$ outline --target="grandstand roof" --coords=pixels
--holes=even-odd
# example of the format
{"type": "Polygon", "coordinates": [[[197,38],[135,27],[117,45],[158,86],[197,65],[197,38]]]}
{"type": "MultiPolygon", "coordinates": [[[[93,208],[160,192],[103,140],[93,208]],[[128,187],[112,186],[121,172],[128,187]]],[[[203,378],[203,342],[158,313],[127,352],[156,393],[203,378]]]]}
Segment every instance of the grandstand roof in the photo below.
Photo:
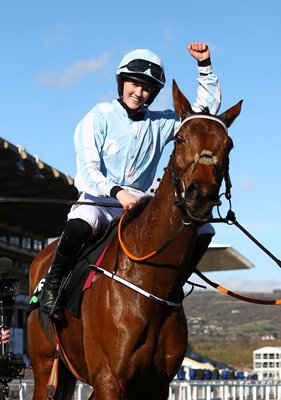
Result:
{"type": "Polygon", "coordinates": [[[0,216],[0,229],[7,230],[19,235],[40,239],[59,236],[63,228],[70,205],[60,204],[46,204],[22,203],[16,199],[22,198],[39,199],[37,198],[64,199],[75,200],[77,197],[77,191],[73,184],[73,179],[37,158],[39,157],[28,154],[22,146],[17,146],[0,137],[0,195],[1,199],[0,216]],[[5,202],[1,201],[5,197],[9,197],[11,201],[5,202]]]}
{"type": "Polygon", "coordinates": [[[198,266],[198,269],[202,272],[206,272],[226,270],[243,269],[249,269],[255,266],[241,254],[230,245],[210,243],[208,250],[203,257],[198,266]]]}

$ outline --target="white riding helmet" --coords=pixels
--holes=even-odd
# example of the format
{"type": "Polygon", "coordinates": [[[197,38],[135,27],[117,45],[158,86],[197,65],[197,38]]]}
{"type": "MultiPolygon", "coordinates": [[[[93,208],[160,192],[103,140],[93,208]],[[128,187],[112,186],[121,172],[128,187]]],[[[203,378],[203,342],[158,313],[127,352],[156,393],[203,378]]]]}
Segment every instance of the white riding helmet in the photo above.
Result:
{"type": "Polygon", "coordinates": [[[126,54],[121,61],[118,68],[116,72],[116,77],[118,85],[118,92],[121,97],[123,93],[123,86],[124,78],[129,78],[140,82],[149,83],[154,89],[147,103],[151,104],[160,91],[165,85],[165,78],[164,67],[160,58],[154,53],[147,49],[137,49],[126,54]]]}

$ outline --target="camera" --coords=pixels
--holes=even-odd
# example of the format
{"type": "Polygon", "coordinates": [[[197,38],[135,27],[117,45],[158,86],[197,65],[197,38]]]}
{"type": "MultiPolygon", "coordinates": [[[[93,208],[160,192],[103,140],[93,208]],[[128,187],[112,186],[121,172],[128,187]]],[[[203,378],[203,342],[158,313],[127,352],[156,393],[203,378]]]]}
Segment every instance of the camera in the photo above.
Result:
{"type": "Polygon", "coordinates": [[[14,313],[14,307],[15,301],[14,296],[18,295],[18,281],[15,279],[2,279],[0,274],[0,328],[6,328],[13,325],[14,313]]]}
{"type": "Polygon", "coordinates": [[[25,363],[23,362],[23,358],[21,355],[17,355],[13,353],[7,353],[3,355],[0,355],[0,380],[4,380],[9,381],[15,378],[21,378],[24,376],[25,370],[25,363]]]}
{"type": "MultiPolygon", "coordinates": [[[[15,298],[18,294],[18,279],[8,278],[8,276],[12,268],[12,260],[3,256],[0,260],[0,329],[7,329],[14,325],[15,298]]],[[[7,352],[6,346],[2,341],[0,352],[0,399],[4,398],[4,399],[8,398],[9,390],[7,383],[16,378],[23,378],[26,364],[23,361],[23,356],[12,352],[7,352]]]]}
{"type": "Polygon", "coordinates": [[[0,299],[3,295],[3,297],[16,296],[18,293],[18,281],[15,279],[9,279],[5,278],[7,279],[0,279],[0,299]]]}

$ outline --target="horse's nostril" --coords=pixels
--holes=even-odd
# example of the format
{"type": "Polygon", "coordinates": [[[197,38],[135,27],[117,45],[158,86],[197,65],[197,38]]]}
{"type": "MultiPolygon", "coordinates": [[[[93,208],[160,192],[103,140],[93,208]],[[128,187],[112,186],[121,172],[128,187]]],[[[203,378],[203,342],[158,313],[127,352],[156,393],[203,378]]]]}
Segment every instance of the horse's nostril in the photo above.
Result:
{"type": "Polygon", "coordinates": [[[186,191],[186,199],[188,200],[192,200],[196,199],[199,193],[199,186],[198,182],[194,181],[191,185],[190,184],[186,191]]]}
{"type": "Polygon", "coordinates": [[[188,187],[186,190],[185,195],[187,201],[207,201],[210,203],[217,204],[219,200],[219,196],[218,191],[216,186],[210,187],[211,188],[206,188],[201,184],[197,181],[193,181],[188,187]]]}
{"type": "Polygon", "coordinates": [[[211,203],[218,204],[219,200],[219,195],[218,190],[216,186],[215,186],[211,188],[210,188],[209,192],[207,196],[208,201],[211,203]]]}

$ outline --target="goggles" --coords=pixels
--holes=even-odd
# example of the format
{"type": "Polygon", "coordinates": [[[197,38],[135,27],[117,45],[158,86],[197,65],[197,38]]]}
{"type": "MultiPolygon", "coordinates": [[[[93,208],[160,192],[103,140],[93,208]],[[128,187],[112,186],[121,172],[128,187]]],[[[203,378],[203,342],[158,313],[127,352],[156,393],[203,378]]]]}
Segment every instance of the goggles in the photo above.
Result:
{"type": "Polygon", "coordinates": [[[135,72],[144,72],[150,69],[151,75],[154,78],[164,83],[165,81],[165,76],[162,67],[157,64],[148,61],[143,59],[136,59],[129,62],[129,63],[125,65],[120,67],[120,69],[122,68],[126,68],[130,71],[135,72]]]}

